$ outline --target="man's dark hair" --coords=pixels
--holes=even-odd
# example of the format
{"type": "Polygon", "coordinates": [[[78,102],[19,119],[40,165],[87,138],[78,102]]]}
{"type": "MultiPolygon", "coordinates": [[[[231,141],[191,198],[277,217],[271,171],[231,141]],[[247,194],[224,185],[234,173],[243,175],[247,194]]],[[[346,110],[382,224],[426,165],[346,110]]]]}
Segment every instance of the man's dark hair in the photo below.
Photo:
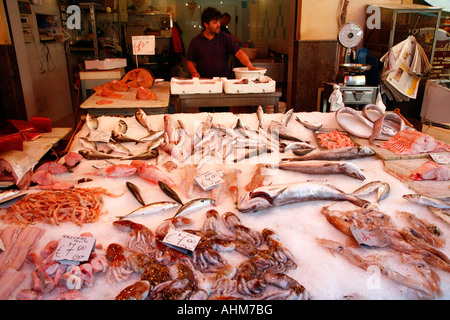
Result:
{"type": "Polygon", "coordinates": [[[226,12],[224,13],[223,13],[221,17],[223,18],[224,17],[230,17],[231,19],[231,15],[227,12],[226,12]]]}
{"type": "Polygon", "coordinates": [[[222,16],[221,13],[218,9],[212,7],[208,7],[203,10],[201,17],[202,28],[205,29],[205,23],[209,24],[211,20],[220,20],[221,16],[222,16]]]}

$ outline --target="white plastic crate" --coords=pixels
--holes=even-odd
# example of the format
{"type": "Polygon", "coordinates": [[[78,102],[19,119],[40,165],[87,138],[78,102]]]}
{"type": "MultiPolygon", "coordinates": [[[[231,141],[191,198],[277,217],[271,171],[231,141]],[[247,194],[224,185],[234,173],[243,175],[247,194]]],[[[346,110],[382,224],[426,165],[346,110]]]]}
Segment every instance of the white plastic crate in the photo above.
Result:
{"type": "Polygon", "coordinates": [[[276,88],[276,81],[271,79],[267,82],[261,83],[255,82],[250,80],[248,83],[239,83],[240,79],[223,79],[223,89],[225,93],[235,94],[246,93],[268,93],[275,92],[276,88]]]}
{"type": "Polygon", "coordinates": [[[192,94],[223,93],[223,86],[221,78],[216,77],[211,79],[201,79],[197,78],[187,79],[171,78],[171,86],[170,86],[172,94],[192,94]]]}

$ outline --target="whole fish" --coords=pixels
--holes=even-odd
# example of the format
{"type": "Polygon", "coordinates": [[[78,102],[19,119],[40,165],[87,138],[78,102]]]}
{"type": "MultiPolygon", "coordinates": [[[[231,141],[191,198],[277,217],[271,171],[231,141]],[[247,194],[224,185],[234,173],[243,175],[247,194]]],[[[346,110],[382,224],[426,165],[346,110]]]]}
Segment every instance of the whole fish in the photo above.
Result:
{"type": "Polygon", "coordinates": [[[258,128],[263,128],[263,123],[264,111],[262,106],[260,104],[257,109],[257,116],[259,124],[258,123],[258,128]]]}
{"type": "Polygon", "coordinates": [[[261,155],[267,153],[271,153],[272,150],[266,146],[263,146],[255,148],[249,149],[244,153],[244,154],[239,157],[234,159],[235,164],[236,163],[241,161],[241,160],[250,158],[256,155],[261,155]]]}
{"type": "Polygon", "coordinates": [[[379,202],[384,199],[389,195],[390,190],[390,186],[388,183],[379,181],[372,181],[362,186],[353,192],[349,194],[355,196],[360,196],[377,191],[377,202],[379,202]]]}
{"type": "Polygon", "coordinates": [[[405,199],[422,205],[429,206],[442,209],[450,209],[450,203],[434,198],[418,194],[406,194],[402,196],[405,199]]]}
{"type": "Polygon", "coordinates": [[[140,203],[144,206],[145,204],[145,202],[142,196],[142,194],[140,190],[136,185],[131,182],[128,182],[127,180],[126,185],[127,187],[132,194],[137,200],[140,203]]]}
{"type": "Polygon", "coordinates": [[[90,150],[96,151],[98,150],[97,145],[95,141],[91,141],[85,137],[79,137],[79,141],[81,145],[85,148],[89,149],[90,150]]]}
{"type": "MultiPolygon", "coordinates": [[[[295,158],[295,160],[347,160],[373,156],[376,154],[374,150],[366,146],[360,146],[356,147],[348,147],[331,150],[327,150],[319,151],[312,152],[305,155],[299,155],[299,158],[295,158]]],[[[296,154],[295,149],[292,153],[296,154]]]]}
{"type": "Polygon", "coordinates": [[[269,131],[272,135],[279,139],[294,141],[308,143],[310,143],[310,141],[306,141],[302,139],[285,133],[279,130],[273,129],[269,131]]]}
{"type": "Polygon", "coordinates": [[[294,110],[292,107],[291,109],[286,112],[281,122],[283,128],[287,128],[286,127],[290,120],[293,114],[294,110]]]}
{"type": "Polygon", "coordinates": [[[169,143],[176,143],[176,129],[172,118],[169,114],[165,114],[163,118],[164,122],[164,130],[168,137],[169,143]]]}
{"type": "Polygon", "coordinates": [[[164,142],[164,138],[162,134],[160,137],[156,139],[151,141],[147,146],[147,151],[149,151],[157,148],[164,142]]]}
{"type": "Polygon", "coordinates": [[[215,202],[215,200],[211,198],[198,198],[189,201],[181,206],[176,213],[172,218],[166,219],[169,220],[188,213],[189,212],[202,208],[206,206],[213,205],[215,202]]]}
{"type": "Polygon", "coordinates": [[[151,142],[156,140],[160,138],[164,135],[164,130],[160,130],[156,131],[150,130],[148,135],[140,139],[138,139],[142,142],[151,142]]]}
{"type": "Polygon", "coordinates": [[[310,201],[324,200],[331,201],[348,201],[360,207],[367,206],[370,202],[347,194],[330,185],[312,182],[306,181],[308,182],[298,182],[287,184],[261,186],[245,194],[238,203],[237,210],[243,213],[246,213],[285,205],[295,203],[310,201]]]}
{"type": "Polygon", "coordinates": [[[122,142],[129,142],[142,143],[143,141],[136,139],[130,137],[124,134],[122,134],[112,129],[111,138],[113,141],[122,142]]]}
{"type": "Polygon", "coordinates": [[[305,120],[300,119],[297,115],[295,119],[295,120],[304,126],[308,129],[311,130],[319,130],[322,126],[324,124],[320,123],[312,123],[305,120]]]}
{"type": "Polygon", "coordinates": [[[238,117],[238,119],[236,123],[233,128],[235,130],[245,137],[245,138],[249,138],[249,134],[247,132],[247,128],[242,122],[238,117]]]}
{"type": "Polygon", "coordinates": [[[86,118],[86,122],[87,126],[90,131],[94,131],[98,129],[99,124],[98,119],[89,113],[87,113],[86,118]]]}
{"type": "Polygon", "coordinates": [[[121,143],[116,141],[111,141],[107,143],[107,146],[114,151],[118,152],[119,153],[125,154],[129,156],[132,156],[132,154],[130,150],[121,143]]]}
{"type": "Polygon", "coordinates": [[[149,160],[153,159],[157,157],[159,153],[158,150],[155,149],[153,150],[144,151],[144,152],[126,157],[120,158],[123,160],[149,160]]]}
{"type": "Polygon", "coordinates": [[[146,215],[155,213],[167,210],[178,207],[180,204],[176,202],[168,201],[162,201],[160,202],[156,202],[145,205],[123,216],[117,216],[118,219],[121,220],[132,217],[146,215]]]}
{"type": "Polygon", "coordinates": [[[354,164],[350,162],[341,162],[319,161],[311,160],[313,161],[292,161],[282,162],[278,164],[272,165],[270,164],[266,167],[274,167],[279,169],[299,172],[307,174],[341,174],[360,180],[365,180],[365,177],[359,168],[354,164]]]}
{"type": "Polygon", "coordinates": [[[183,205],[183,203],[179,196],[178,195],[173,189],[163,182],[162,181],[158,181],[158,185],[160,188],[166,195],[180,204],[183,205]]]}
{"type": "Polygon", "coordinates": [[[152,131],[150,127],[150,123],[149,119],[144,111],[140,108],[138,108],[135,113],[135,117],[139,124],[140,124],[150,132],[152,131]]]}
{"type": "Polygon", "coordinates": [[[292,150],[292,151],[309,149],[311,152],[314,148],[315,149],[311,144],[304,142],[293,142],[289,144],[283,143],[283,142],[279,144],[280,150],[280,152],[284,153],[285,151],[292,150]]]}
{"type": "Polygon", "coordinates": [[[81,149],[83,150],[79,150],[78,153],[88,160],[94,160],[113,159],[122,159],[119,157],[115,156],[101,152],[92,150],[81,149]]]}
{"type": "Polygon", "coordinates": [[[17,198],[25,196],[28,193],[22,193],[22,191],[17,189],[6,189],[8,190],[1,191],[0,194],[0,203],[3,203],[17,198]]]}
{"type": "Polygon", "coordinates": [[[115,131],[121,134],[125,134],[127,132],[128,128],[127,124],[126,123],[123,119],[120,119],[116,125],[115,131]]]}

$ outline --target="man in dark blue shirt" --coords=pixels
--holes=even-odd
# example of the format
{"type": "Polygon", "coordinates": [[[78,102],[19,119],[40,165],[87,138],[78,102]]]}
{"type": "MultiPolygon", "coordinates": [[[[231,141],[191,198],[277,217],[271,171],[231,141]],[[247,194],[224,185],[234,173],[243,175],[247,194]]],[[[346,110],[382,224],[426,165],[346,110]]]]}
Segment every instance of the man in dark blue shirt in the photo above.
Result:
{"type": "Polygon", "coordinates": [[[196,36],[192,39],[187,53],[186,62],[186,66],[192,77],[200,77],[205,78],[222,77],[233,78],[229,65],[229,56],[233,55],[245,66],[250,70],[255,70],[255,68],[246,54],[230,34],[225,33],[220,31],[220,26],[221,12],[214,8],[208,7],[202,13],[201,20],[203,29],[201,33],[196,36]]]}

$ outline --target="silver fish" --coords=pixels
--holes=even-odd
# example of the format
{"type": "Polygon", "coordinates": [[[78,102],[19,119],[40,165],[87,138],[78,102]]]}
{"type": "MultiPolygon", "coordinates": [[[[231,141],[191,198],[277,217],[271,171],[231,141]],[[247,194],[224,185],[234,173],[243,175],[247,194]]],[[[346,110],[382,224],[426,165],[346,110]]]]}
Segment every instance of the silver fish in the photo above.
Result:
{"type": "Polygon", "coordinates": [[[24,196],[28,193],[22,193],[22,191],[17,189],[9,189],[0,192],[0,203],[3,203],[17,198],[18,197],[24,196]]]}
{"type": "Polygon", "coordinates": [[[93,116],[89,113],[87,113],[86,118],[86,122],[87,126],[90,131],[94,131],[98,129],[99,123],[97,118],[93,116]]]}
{"type": "Polygon", "coordinates": [[[260,155],[267,153],[271,153],[272,151],[271,149],[266,146],[262,146],[260,147],[248,149],[245,153],[239,157],[234,159],[234,163],[240,162],[241,160],[253,157],[253,156],[260,155]]]}
{"type": "Polygon", "coordinates": [[[198,198],[189,201],[181,206],[175,215],[172,218],[166,219],[169,220],[188,213],[189,212],[202,208],[206,206],[213,205],[215,202],[215,200],[211,198],[198,198]]]}
{"type": "Polygon", "coordinates": [[[358,206],[362,207],[367,205],[371,202],[347,194],[330,185],[320,183],[308,182],[299,182],[287,184],[262,186],[254,189],[254,190],[245,194],[238,203],[237,210],[243,213],[246,213],[285,205],[295,203],[310,201],[324,200],[333,201],[348,201],[358,206]]]}
{"type": "Polygon", "coordinates": [[[112,159],[122,159],[119,157],[115,156],[101,152],[92,150],[88,150],[84,149],[78,151],[85,159],[89,160],[93,160],[112,159]]]}
{"type": "Polygon", "coordinates": [[[259,124],[258,123],[258,128],[263,128],[263,123],[264,111],[262,106],[260,106],[262,105],[258,106],[257,111],[257,116],[259,124]]]}
{"type": "Polygon", "coordinates": [[[132,217],[146,215],[156,213],[174,208],[178,207],[180,204],[176,202],[168,201],[162,201],[160,202],[156,202],[145,205],[123,216],[117,216],[118,219],[121,220],[132,217]]]}
{"type": "Polygon", "coordinates": [[[294,161],[282,162],[278,164],[272,165],[265,165],[268,167],[274,167],[279,169],[299,172],[309,174],[341,174],[360,180],[365,180],[365,177],[359,168],[355,164],[348,162],[341,162],[319,161],[313,161],[294,161]]]}
{"type": "Polygon", "coordinates": [[[135,117],[139,124],[140,124],[150,132],[152,131],[150,127],[150,123],[149,119],[144,111],[140,108],[138,108],[135,113],[135,117]]]}
{"type": "Polygon", "coordinates": [[[412,202],[418,203],[418,204],[437,208],[444,209],[450,209],[450,203],[434,198],[418,194],[406,194],[402,196],[403,198],[412,202]]]}
{"type": "Polygon", "coordinates": [[[128,128],[128,127],[126,123],[123,119],[120,119],[116,125],[116,129],[115,127],[116,132],[117,132],[121,134],[125,134],[127,132],[128,128]]]}
{"type": "Polygon", "coordinates": [[[294,110],[293,108],[289,110],[285,113],[285,114],[281,122],[283,128],[285,128],[289,122],[293,114],[294,110]]]}
{"type": "Polygon", "coordinates": [[[79,141],[83,147],[88,149],[91,150],[96,151],[98,150],[97,145],[95,141],[91,141],[84,137],[79,137],[79,141]]]}
{"type": "Polygon", "coordinates": [[[147,151],[149,151],[157,148],[164,142],[164,138],[165,137],[161,136],[160,137],[156,139],[151,141],[147,146],[147,151]]]}
{"type": "Polygon", "coordinates": [[[390,191],[390,186],[388,183],[379,181],[372,181],[362,186],[353,192],[349,194],[355,196],[360,196],[368,194],[374,192],[376,189],[377,193],[377,202],[379,202],[384,199],[389,195],[390,191]]]}
{"type": "Polygon", "coordinates": [[[122,142],[135,142],[136,144],[139,143],[143,143],[143,141],[132,138],[124,134],[122,134],[114,130],[113,130],[111,134],[111,139],[115,141],[122,142]]]}
{"type": "Polygon", "coordinates": [[[160,130],[156,131],[150,130],[148,135],[140,139],[141,142],[149,142],[154,141],[160,138],[164,135],[164,130],[160,130]]]}
{"type": "MultiPolygon", "coordinates": [[[[296,160],[347,160],[360,158],[373,156],[376,154],[374,150],[366,146],[359,146],[357,147],[349,147],[341,148],[333,150],[327,150],[311,152],[306,155],[299,156],[296,160]]],[[[295,155],[295,150],[293,152],[295,155]]]]}
{"type": "Polygon", "coordinates": [[[249,138],[249,134],[247,132],[247,128],[242,122],[238,117],[238,119],[236,123],[233,128],[233,129],[237,131],[242,135],[247,138],[249,138]]]}
{"type": "Polygon", "coordinates": [[[128,156],[130,157],[124,157],[120,159],[125,160],[150,160],[156,158],[159,154],[158,150],[154,149],[156,150],[151,150],[145,151],[141,153],[133,155],[128,156]]]}
{"type": "Polygon", "coordinates": [[[280,152],[284,153],[285,151],[292,150],[292,151],[308,149],[312,150],[315,149],[311,144],[304,142],[293,142],[289,144],[283,143],[281,143],[279,144],[280,148],[280,152]]]}
{"type": "Polygon", "coordinates": [[[323,124],[321,123],[312,123],[305,120],[300,119],[297,115],[295,119],[295,120],[307,128],[307,129],[312,130],[317,130],[321,129],[323,124]]]}
{"type": "Polygon", "coordinates": [[[119,153],[125,154],[129,156],[132,156],[132,154],[130,150],[121,143],[116,141],[111,141],[107,143],[107,146],[114,151],[118,152],[119,153]]]}

